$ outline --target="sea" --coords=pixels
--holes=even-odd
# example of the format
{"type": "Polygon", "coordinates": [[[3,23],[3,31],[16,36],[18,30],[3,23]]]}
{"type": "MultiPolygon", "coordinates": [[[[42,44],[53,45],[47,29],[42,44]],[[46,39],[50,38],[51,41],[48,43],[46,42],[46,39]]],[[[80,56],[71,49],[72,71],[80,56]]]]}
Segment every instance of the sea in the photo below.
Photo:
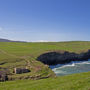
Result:
{"type": "Polygon", "coordinates": [[[54,71],[57,76],[61,76],[68,75],[76,73],[86,72],[90,71],[90,59],[87,61],[73,61],[67,64],[62,64],[52,65],[48,66],[54,71]]]}

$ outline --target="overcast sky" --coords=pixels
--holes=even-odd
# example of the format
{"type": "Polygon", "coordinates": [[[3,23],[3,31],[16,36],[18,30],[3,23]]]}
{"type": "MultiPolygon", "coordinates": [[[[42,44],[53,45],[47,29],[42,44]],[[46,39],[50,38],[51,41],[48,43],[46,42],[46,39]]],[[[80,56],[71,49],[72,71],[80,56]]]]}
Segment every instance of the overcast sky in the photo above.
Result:
{"type": "Polygon", "coordinates": [[[79,40],[83,40],[90,41],[90,4],[90,0],[0,0],[0,38],[5,38],[13,40],[17,40],[36,41],[68,41],[79,40]]]}

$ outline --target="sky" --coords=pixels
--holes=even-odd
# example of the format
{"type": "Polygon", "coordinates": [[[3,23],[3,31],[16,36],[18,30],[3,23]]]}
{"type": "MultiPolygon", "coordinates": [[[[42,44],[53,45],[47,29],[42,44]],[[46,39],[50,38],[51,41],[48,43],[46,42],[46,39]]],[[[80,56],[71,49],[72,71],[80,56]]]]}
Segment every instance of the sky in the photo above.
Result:
{"type": "Polygon", "coordinates": [[[90,41],[90,4],[90,0],[0,0],[0,38],[4,38],[14,40],[19,40],[23,41],[36,42],[41,41],[39,42],[48,41],[81,41],[79,40],[86,41],[90,41]]]}

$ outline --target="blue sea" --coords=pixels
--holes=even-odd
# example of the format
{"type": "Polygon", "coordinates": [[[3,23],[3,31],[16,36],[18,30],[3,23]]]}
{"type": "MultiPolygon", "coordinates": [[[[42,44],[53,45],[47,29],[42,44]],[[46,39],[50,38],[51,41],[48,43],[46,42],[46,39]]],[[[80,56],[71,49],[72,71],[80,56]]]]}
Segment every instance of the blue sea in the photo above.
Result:
{"type": "Polygon", "coordinates": [[[72,63],[64,64],[50,65],[50,68],[54,71],[57,76],[62,76],[71,74],[76,73],[86,72],[90,71],[90,60],[86,61],[74,61],[70,62],[72,63]]]}

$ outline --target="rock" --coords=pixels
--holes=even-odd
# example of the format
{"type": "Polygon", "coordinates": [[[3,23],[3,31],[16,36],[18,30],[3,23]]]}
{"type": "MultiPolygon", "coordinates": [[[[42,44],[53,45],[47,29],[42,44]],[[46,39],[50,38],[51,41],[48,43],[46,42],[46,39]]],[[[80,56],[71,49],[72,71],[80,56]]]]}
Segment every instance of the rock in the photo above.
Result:
{"type": "Polygon", "coordinates": [[[81,54],[72,53],[67,51],[62,51],[64,52],[60,51],[48,52],[41,55],[37,58],[37,60],[43,62],[45,64],[49,65],[62,64],[68,63],[72,61],[79,61],[88,60],[90,57],[90,50],[86,51],[88,52],[79,53],[81,54]]]}

